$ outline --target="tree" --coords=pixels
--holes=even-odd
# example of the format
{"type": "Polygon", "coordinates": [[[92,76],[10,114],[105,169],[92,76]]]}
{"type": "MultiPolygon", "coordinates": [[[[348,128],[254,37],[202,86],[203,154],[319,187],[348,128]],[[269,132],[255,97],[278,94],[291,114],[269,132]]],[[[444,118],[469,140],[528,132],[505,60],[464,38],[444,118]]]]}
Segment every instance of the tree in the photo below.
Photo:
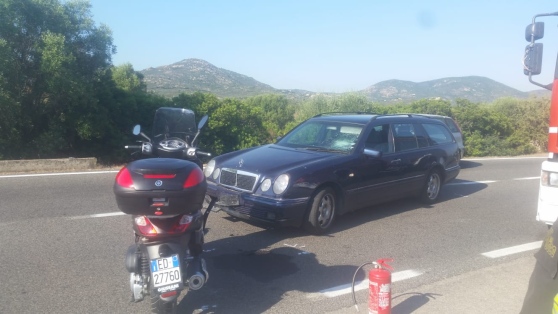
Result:
{"type": "Polygon", "coordinates": [[[335,96],[329,95],[316,95],[304,102],[299,106],[299,110],[295,113],[296,121],[301,122],[311,117],[321,113],[342,112],[357,112],[378,113],[382,111],[378,105],[372,103],[363,95],[355,93],[350,93],[335,96]]]}
{"type": "Polygon", "coordinates": [[[195,112],[198,117],[208,114],[209,118],[208,124],[200,136],[200,147],[214,155],[218,155],[236,150],[264,144],[269,136],[262,122],[262,109],[257,106],[251,106],[238,99],[226,99],[220,100],[213,95],[199,93],[195,93],[191,95],[183,94],[173,99],[174,106],[191,109],[195,112]]]}
{"type": "Polygon", "coordinates": [[[549,99],[543,98],[517,99],[507,98],[496,100],[494,104],[494,109],[509,118],[513,123],[512,134],[506,139],[510,144],[516,150],[518,154],[526,154],[546,151],[548,139],[548,130],[550,114],[550,103],[549,99]]]}
{"type": "Polygon", "coordinates": [[[95,85],[111,64],[111,56],[115,51],[110,30],[104,25],[97,27],[91,17],[89,1],[73,1],[61,3],[55,0],[0,0],[0,40],[5,48],[1,51],[3,67],[1,74],[4,81],[3,92],[7,97],[20,106],[20,117],[17,127],[20,132],[21,141],[32,144],[19,147],[21,156],[36,157],[47,157],[76,152],[75,147],[79,141],[102,138],[104,124],[106,109],[95,100],[95,85]]]}
{"type": "Polygon", "coordinates": [[[278,137],[283,135],[293,127],[294,127],[295,123],[294,119],[295,109],[294,105],[290,103],[288,99],[280,95],[267,94],[269,95],[262,95],[249,98],[243,101],[249,106],[260,108],[262,115],[262,123],[266,130],[266,132],[269,136],[266,140],[266,142],[274,142],[278,137]]]}
{"type": "Polygon", "coordinates": [[[513,132],[513,121],[493,105],[487,104],[473,103],[464,99],[457,99],[456,105],[453,109],[454,116],[459,123],[464,137],[464,143],[468,155],[475,156],[485,156],[490,155],[497,156],[514,154],[513,146],[509,142],[505,141],[513,132]]]}
{"type": "Polygon", "coordinates": [[[432,99],[423,99],[414,102],[410,104],[407,108],[407,112],[412,113],[434,114],[439,115],[448,116],[452,117],[452,107],[451,102],[446,100],[432,99]]]}
{"type": "Polygon", "coordinates": [[[116,87],[130,92],[146,92],[147,90],[146,84],[143,81],[143,74],[135,71],[133,67],[129,62],[124,64],[113,68],[112,71],[112,78],[116,84],[116,87]]]}

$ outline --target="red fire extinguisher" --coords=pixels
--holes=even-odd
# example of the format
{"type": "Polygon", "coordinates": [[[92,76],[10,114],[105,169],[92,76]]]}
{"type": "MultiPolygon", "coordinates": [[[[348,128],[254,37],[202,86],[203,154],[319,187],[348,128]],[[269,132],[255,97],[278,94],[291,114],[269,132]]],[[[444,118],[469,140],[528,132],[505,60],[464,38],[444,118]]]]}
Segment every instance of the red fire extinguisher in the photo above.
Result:
{"type": "Polygon", "coordinates": [[[353,277],[352,290],[353,298],[355,307],[358,312],[358,307],[354,292],[354,287],[356,276],[359,270],[366,265],[374,264],[374,268],[369,271],[369,301],[368,299],[369,314],[391,314],[391,275],[392,267],[386,263],[393,261],[393,259],[385,259],[380,259],[374,262],[369,262],[362,265],[357,269],[353,277]]]}
{"type": "Polygon", "coordinates": [[[368,304],[369,310],[369,314],[391,314],[391,275],[392,267],[386,263],[393,261],[390,259],[380,259],[373,263],[375,267],[369,271],[369,300],[368,304]]]}

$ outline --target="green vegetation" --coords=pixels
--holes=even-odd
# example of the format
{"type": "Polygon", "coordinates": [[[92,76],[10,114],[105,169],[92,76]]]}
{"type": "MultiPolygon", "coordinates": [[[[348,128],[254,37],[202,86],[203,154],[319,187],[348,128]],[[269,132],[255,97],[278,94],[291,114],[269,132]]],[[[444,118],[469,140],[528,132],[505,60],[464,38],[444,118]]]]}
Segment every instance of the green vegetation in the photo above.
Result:
{"type": "Polygon", "coordinates": [[[315,97],[301,104],[295,115],[300,121],[321,112],[370,112],[383,114],[404,113],[423,113],[449,116],[455,119],[462,130],[464,138],[464,144],[467,150],[467,156],[509,156],[538,153],[546,151],[550,110],[550,102],[548,98],[540,98],[534,97],[526,99],[501,98],[492,103],[473,103],[465,99],[458,99],[453,103],[443,100],[420,100],[407,104],[381,105],[368,101],[364,96],[356,95],[346,95],[337,97],[315,97]]]}
{"type": "Polygon", "coordinates": [[[207,113],[210,117],[208,125],[200,137],[200,146],[215,155],[271,142],[307,118],[323,112],[426,113],[446,115],[455,118],[462,128],[469,156],[504,155],[518,155],[545,151],[549,116],[549,100],[544,98],[501,98],[491,103],[472,102],[466,99],[458,99],[454,102],[428,99],[390,105],[376,103],[361,93],[334,95],[313,95],[303,98],[290,97],[286,95],[266,94],[244,98],[221,98],[209,93],[182,94],[170,99],[148,91],[142,74],[134,70],[131,64],[114,66],[110,58],[115,51],[110,30],[106,25],[96,26],[91,17],[88,1],[29,0],[0,0],[0,159],[22,159],[95,156],[105,163],[123,162],[130,159],[130,152],[123,149],[124,144],[133,144],[137,139],[131,135],[132,126],[139,123],[149,133],[154,112],[159,107],[184,107],[194,111],[198,119],[207,113]]]}

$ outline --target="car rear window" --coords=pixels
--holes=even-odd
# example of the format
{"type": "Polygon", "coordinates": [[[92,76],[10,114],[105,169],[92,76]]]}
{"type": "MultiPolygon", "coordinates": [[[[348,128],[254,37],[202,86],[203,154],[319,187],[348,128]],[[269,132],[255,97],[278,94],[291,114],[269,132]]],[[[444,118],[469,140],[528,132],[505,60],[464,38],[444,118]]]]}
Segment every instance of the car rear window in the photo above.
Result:
{"type": "Polygon", "coordinates": [[[445,124],[447,125],[451,132],[456,133],[460,132],[458,127],[454,121],[450,118],[445,118],[445,124]]]}

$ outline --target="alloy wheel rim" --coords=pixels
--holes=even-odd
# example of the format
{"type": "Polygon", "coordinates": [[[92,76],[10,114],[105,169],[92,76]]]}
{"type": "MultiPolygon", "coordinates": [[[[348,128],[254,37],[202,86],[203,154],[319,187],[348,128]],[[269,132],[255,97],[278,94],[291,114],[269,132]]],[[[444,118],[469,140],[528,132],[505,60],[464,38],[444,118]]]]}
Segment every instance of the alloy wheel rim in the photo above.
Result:
{"type": "Polygon", "coordinates": [[[319,214],[318,218],[318,222],[321,227],[326,227],[330,224],[332,216],[333,216],[333,199],[332,195],[328,194],[327,194],[321,199],[320,204],[318,210],[319,214]]]}
{"type": "Polygon", "coordinates": [[[439,192],[440,184],[440,178],[437,173],[432,173],[434,174],[431,174],[429,179],[427,191],[428,198],[432,200],[436,198],[439,192]]]}

